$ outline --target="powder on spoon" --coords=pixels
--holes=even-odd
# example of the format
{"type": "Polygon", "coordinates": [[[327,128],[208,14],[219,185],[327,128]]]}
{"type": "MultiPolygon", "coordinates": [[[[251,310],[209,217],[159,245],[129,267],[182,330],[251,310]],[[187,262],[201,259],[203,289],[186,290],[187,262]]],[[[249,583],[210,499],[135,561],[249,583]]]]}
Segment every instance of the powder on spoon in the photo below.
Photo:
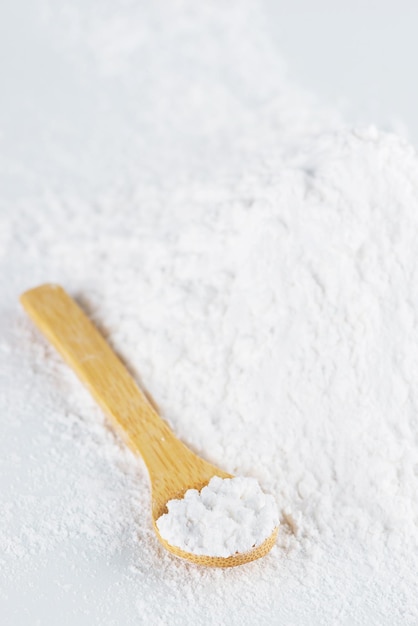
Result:
{"type": "Polygon", "coordinates": [[[157,526],[161,536],[171,544],[193,554],[220,557],[226,557],[239,553],[247,552],[265,541],[279,524],[277,508],[274,497],[263,492],[256,479],[247,477],[238,477],[223,479],[215,475],[200,492],[195,489],[189,489],[185,494],[183,499],[172,499],[167,504],[168,512],[157,519],[157,526]]]}

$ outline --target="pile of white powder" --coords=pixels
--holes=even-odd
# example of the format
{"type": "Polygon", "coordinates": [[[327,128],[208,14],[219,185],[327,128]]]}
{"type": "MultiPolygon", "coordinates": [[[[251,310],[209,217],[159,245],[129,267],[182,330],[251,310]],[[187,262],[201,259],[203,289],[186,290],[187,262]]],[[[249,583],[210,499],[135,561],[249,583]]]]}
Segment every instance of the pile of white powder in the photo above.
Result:
{"type": "Polygon", "coordinates": [[[108,0],[33,0],[21,20],[20,4],[7,29],[16,34],[1,52],[15,72],[3,74],[0,126],[0,613],[5,624],[25,625],[63,623],[74,625],[232,626],[315,625],[401,626],[417,624],[416,582],[418,570],[418,159],[404,139],[373,127],[355,128],[291,84],[257,5],[249,0],[211,3],[108,0]],[[225,570],[200,568],[174,557],[160,545],[152,526],[148,477],[144,464],[124,447],[79,381],[21,311],[17,297],[26,289],[46,281],[62,284],[81,304],[153,399],[176,434],[199,455],[231,474],[252,477],[278,502],[280,525],[277,544],[266,557],[245,566],[225,570]]]}
{"type": "Polygon", "coordinates": [[[170,500],[167,504],[168,512],[162,515],[156,523],[161,536],[171,544],[193,554],[220,557],[228,557],[237,553],[244,553],[262,544],[272,533],[278,525],[277,506],[272,496],[264,493],[255,479],[244,477],[222,479],[215,475],[200,492],[190,488],[181,499],[170,500]]]}

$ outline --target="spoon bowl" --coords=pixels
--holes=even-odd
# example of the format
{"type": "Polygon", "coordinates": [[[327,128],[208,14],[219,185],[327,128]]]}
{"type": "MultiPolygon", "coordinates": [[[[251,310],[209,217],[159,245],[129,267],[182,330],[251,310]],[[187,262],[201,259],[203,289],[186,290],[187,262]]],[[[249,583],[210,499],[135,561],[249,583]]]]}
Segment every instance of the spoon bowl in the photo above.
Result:
{"type": "Polygon", "coordinates": [[[159,415],[136,384],[124,365],[75,301],[58,285],[46,284],[27,291],[20,298],[23,307],[40,330],[59,352],[84,384],[113,423],[131,449],[143,457],[149,473],[152,495],[152,517],[154,529],[162,545],[173,554],[201,565],[216,567],[228,567],[243,564],[264,556],[273,547],[278,531],[277,527],[264,542],[248,551],[225,557],[214,557],[190,553],[168,543],[159,533],[156,522],[166,511],[168,500],[182,498],[188,489],[201,490],[213,476],[228,478],[232,476],[207,462],[192,451],[175,436],[167,424],[159,415]]]}

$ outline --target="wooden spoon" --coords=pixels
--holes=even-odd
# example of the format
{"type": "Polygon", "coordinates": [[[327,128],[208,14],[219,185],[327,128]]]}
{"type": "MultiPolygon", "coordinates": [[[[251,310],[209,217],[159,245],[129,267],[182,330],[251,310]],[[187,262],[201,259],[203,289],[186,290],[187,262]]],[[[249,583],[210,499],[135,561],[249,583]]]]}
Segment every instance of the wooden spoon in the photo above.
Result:
{"type": "Polygon", "coordinates": [[[261,544],[248,552],[235,554],[228,557],[218,557],[194,555],[169,544],[160,534],[155,522],[166,510],[166,503],[171,499],[181,498],[189,488],[201,490],[215,475],[225,479],[232,476],[203,460],[176,438],[165,421],[159,416],[119,359],[78,305],[60,286],[47,284],[25,292],[20,299],[23,306],[36,325],[61,354],[119,430],[132,450],[141,454],[147,466],[152,488],[152,515],[154,530],[165,548],[176,555],[202,565],[220,567],[227,567],[243,564],[264,556],[273,547],[277,534],[278,528],[261,544]]]}

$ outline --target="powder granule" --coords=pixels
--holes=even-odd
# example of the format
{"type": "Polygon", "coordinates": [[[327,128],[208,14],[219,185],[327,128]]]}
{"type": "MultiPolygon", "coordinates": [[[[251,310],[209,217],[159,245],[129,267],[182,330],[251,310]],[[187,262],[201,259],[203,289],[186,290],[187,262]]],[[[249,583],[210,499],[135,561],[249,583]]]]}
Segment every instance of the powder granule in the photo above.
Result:
{"type": "Polygon", "coordinates": [[[206,487],[199,491],[191,489],[186,492],[183,499],[172,499],[167,504],[168,512],[157,519],[157,526],[162,537],[172,545],[194,554],[218,557],[227,557],[237,553],[246,552],[259,545],[270,536],[279,523],[276,503],[273,496],[264,493],[255,478],[239,477],[224,480],[215,475],[206,487]]]}

